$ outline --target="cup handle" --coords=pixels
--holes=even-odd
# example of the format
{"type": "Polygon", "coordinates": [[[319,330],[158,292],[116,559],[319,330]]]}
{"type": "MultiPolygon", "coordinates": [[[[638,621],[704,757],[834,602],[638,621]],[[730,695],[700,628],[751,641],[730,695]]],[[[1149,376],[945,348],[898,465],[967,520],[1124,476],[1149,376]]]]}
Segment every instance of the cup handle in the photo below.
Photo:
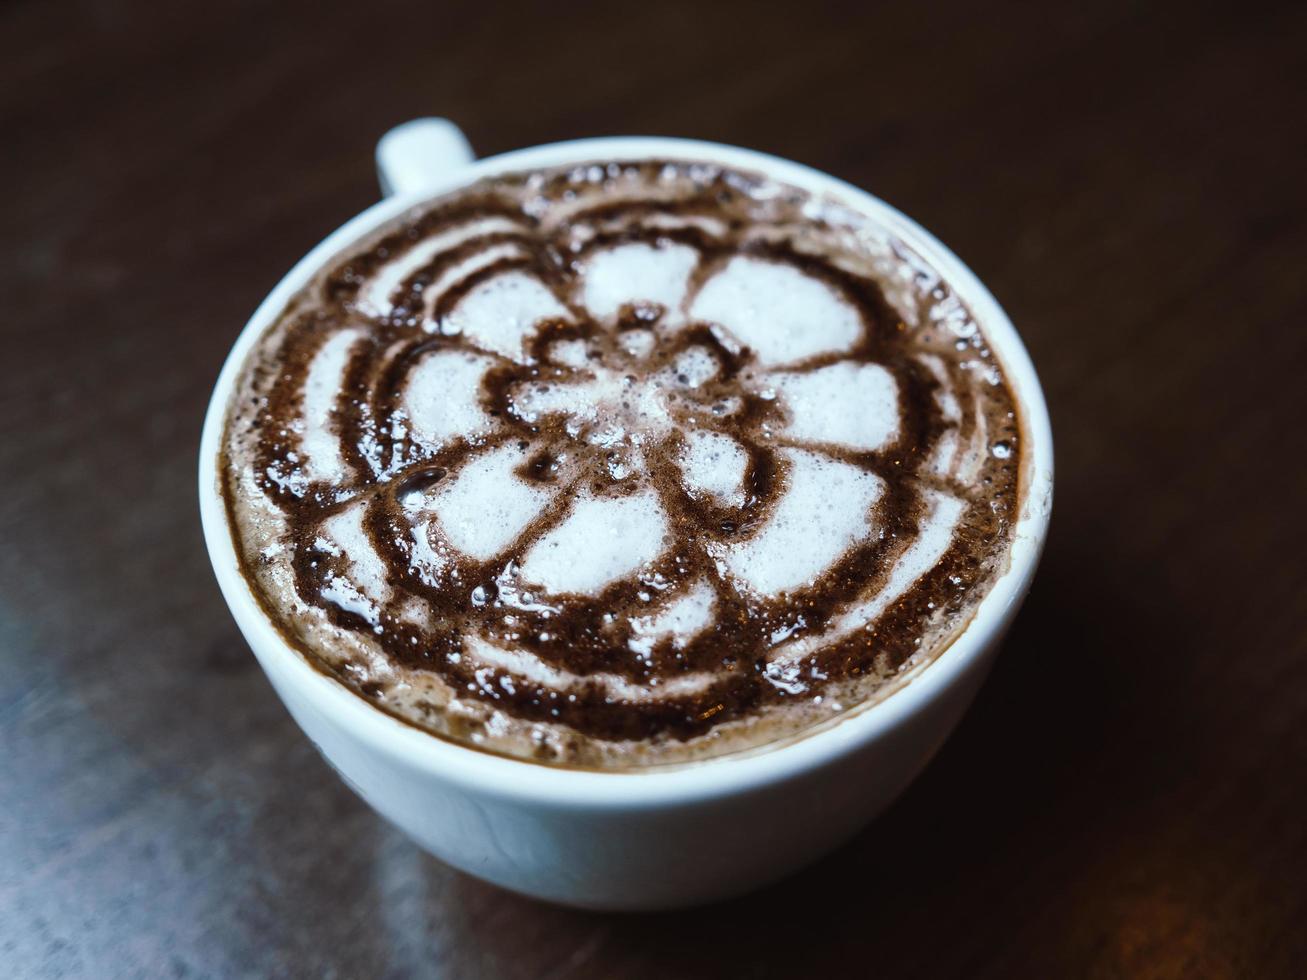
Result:
{"type": "Polygon", "coordinates": [[[411,120],[388,131],[377,144],[376,158],[379,181],[383,196],[388,197],[398,194],[418,193],[432,188],[449,173],[475,161],[475,155],[466,137],[454,123],[446,119],[433,117],[411,120]]]}

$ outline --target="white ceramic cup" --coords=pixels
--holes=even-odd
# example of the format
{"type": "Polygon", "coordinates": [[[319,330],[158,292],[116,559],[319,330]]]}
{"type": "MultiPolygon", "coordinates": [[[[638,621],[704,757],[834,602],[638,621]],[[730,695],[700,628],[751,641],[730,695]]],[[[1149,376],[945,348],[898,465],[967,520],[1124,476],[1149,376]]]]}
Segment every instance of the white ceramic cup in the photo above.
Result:
{"type": "Polygon", "coordinates": [[[386,134],[377,150],[385,199],[338,229],[297,264],[252,315],[224,364],[208,409],[201,444],[199,487],[204,535],[219,585],[243,634],[290,712],[331,765],[362,798],[438,858],[464,871],[518,892],[561,903],[601,909],[653,909],[702,903],[746,891],[798,869],[848,839],[894,799],[924,767],[963,715],[985,676],[1032,579],[1047,532],[1052,496],[1052,440],[1045,402],[1033,367],[1010,321],[987,290],[955,256],[918,225],[872,196],[822,173],[771,156],[712,143],[660,138],[613,138],[580,140],[526,149],[475,162],[463,134],[445,120],[419,120],[386,134]],[[334,255],[422,200],[495,173],[574,162],[650,158],[706,160],[758,172],[841,201],[871,216],[930,261],[969,307],[999,358],[1021,406],[1025,464],[1020,512],[1008,570],[985,597],[962,636],[899,691],[781,746],[674,767],[613,773],[556,768],[489,754],[424,733],[387,715],[312,667],[277,634],[241,575],[219,488],[216,467],[227,403],[246,355],[293,295],[334,255]]]}

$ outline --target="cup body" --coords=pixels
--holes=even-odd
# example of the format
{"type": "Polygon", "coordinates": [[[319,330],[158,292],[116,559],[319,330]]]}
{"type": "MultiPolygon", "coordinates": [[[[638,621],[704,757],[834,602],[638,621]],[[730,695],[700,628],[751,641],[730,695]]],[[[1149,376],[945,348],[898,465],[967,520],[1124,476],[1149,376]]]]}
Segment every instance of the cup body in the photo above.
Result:
{"type": "Polygon", "coordinates": [[[361,797],[431,853],[457,868],[518,892],[561,903],[601,909],[651,909],[697,904],[740,893],[796,870],[848,839],[897,796],[928,762],[962,716],[982,682],[1033,576],[1047,531],[1052,495],[1052,445],[1046,408],[1033,367],[1006,315],[965,266],[923,229],[882,202],[829,176],[783,160],[719,144],[656,138],[579,140],[530,149],[454,167],[365,211],[319,245],[287,275],[251,318],[229,356],[213,394],[202,436],[199,490],[205,539],[220,587],[246,640],[292,715],[330,764],[361,797]],[[423,199],[498,172],[586,161],[652,158],[708,161],[755,171],[839,199],[872,216],[929,260],[944,276],[982,326],[1018,397],[1025,450],[1021,506],[1009,568],[983,600],[965,631],[937,659],[886,700],[855,709],[811,734],[774,747],[682,766],[626,772],[568,770],[505,758],[441,740],[388,716],[313,668],[270,624],[241,575],[218,484],[217,463],[228,399],[242,364],[262,332],[318,269],[344,248],[423,199]]]}

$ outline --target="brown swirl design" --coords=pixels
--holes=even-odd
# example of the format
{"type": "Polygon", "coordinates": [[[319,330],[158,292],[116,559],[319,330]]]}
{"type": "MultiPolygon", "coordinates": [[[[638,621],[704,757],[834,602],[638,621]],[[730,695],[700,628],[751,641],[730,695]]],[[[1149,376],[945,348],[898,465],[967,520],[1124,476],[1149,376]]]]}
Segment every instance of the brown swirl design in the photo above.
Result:
{"type": "MultiPolygon", "coordinates": [[[[588,742],[686,742],[722,726],[744,727],[791,704],[831,701],[842,706],[871,695],[908,665],[928,660],[988,588],[1005,555],[1016,503],[1019,447],[1013,398],[971,317],[930,270],[895,243],[875,247],[847,211],[816,212],[807,195],[749,174],[659,161],[506,176],[432,203],[340,258],[291,304],[249,360],[230,415],[224,465],[226,496],[247,576],[283,632],[342,682],[414,722],[495,747],[494,714],[535,728],[535,754],[585,761],[588,742]],[[730,276],[761,268],[781,270],[832,308],[856,312],[857,336],[833,350],[802,330],[766,358],[723,323],[696,317],[706,290],[731,298],[730,276]],[[829,483],[839,501],[855,500],[866,529],[804,582],[771,591],[757,583],[784,575],[767,535],[788,496],[829,483]],[[585,579],[590,558],[611,548],[568,525],[604,514],[661,515],[660,538],[637,568],[589,591],[541,588],[522,573],[537,565],[560,583],[585,579]],[[897,425],[875,448],[815,437],[804,413],[839,432],[866,409],[856,402],[832,408],[802,397],[804,377],[891,378],[897,425]],[[633,285],[629,299],[596,313],[591,273],[615,254],[688,267],[677,303],[658,302],[633,285]],[[706,431],[744,452],[741,478],[731,491],[707,492],[687,478],[688,441],[706,431]],[[490,529],[442,524],[439,506],[477,509],[452,489],[473,466],[484,489],[488,523],[518,514],[524,521],[503,547],[456,546],[496,536],[490,529]],[[522,323],[485,296],[527,297],[543,315],[522,323]],[[532,556],[589,540],[570,562],[532,556]],[[476,726],[451,724],[457,705],[478,705],[476,726]],[[453,391],[470,374],[475,394],[460,409],[453,391]],[[417,677],[426,696],[404,697],[417,677]],[[488,314],[460,322],[479,303],[488,314]]],[[[638,529],[621,547],[646,547],[638,529]]],[[[793,537],[795,562],[811,544],[793,537]]]]}

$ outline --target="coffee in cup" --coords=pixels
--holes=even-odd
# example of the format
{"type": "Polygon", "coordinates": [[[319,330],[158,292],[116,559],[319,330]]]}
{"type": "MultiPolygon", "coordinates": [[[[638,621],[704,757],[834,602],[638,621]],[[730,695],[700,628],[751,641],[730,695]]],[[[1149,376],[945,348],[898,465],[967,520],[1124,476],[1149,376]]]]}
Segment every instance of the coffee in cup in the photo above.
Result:
{"type": "Polygon", "coordinates": [[[308,661],[381,710],[444,739],[516,758],[572,767],[632,769],[695,761],[791,741],[899,690],[949,646],[1008,564],[1024,459],[1018,403],[973,313],[926,258],[860,210],[750,170],[681,160],[600,159],[489,177],[409,211],[331,260],[262,334],[244,363],[228,405],[218,476],[242,572],[270,621],[308,661]]]}

